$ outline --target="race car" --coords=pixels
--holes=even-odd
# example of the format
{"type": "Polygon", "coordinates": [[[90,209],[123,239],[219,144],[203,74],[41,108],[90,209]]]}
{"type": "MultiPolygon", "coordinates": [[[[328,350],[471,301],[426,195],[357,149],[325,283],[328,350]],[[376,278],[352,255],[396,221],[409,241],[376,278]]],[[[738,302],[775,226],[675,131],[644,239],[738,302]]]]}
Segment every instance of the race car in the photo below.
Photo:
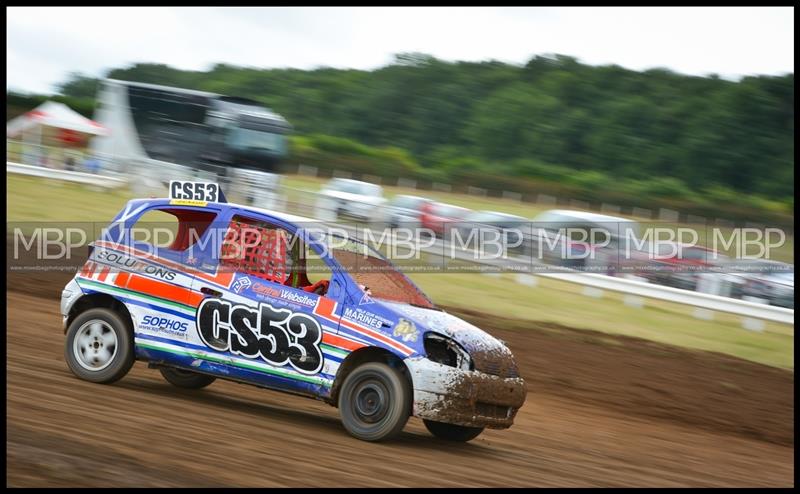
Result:
{"type": "Polygon", "coordinates": [[[421,418],[432,435],[451,441],[470,441],[487,428],[508,429],[526,398],[526,389],[512,354],[504,343],[471,324],[441,310],[389,260],[367,244],[305,218],[227,202],[217,184],[172,181],[168,198],[132,199],[91,245],[88,260],[62,291],[61,310],[66,337],[65,358],[70,370],[79,378],[96,383],[111,383],[124,377],[136,360],[145,361],[175,387],[200,389],[220,378],[319,399],[338,408],[344,428],[354,437],[368,441],[384,441],[399,434],[411,415],[421,418]],[[173,234],[165,241],[150,230],[165,229],[173,234]],[[148,223],[159,216],[171,219],[171,223],[148,223]]]}

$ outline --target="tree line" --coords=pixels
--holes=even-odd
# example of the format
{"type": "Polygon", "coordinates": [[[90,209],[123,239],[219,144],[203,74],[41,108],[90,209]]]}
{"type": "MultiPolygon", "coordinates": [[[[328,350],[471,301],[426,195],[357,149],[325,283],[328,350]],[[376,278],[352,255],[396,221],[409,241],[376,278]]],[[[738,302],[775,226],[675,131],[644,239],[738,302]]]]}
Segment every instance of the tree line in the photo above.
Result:
{"type": "MultiPolygon", "coordinates": [[[[616,66],[590,66],[564,55],[536,56],[523,66],[496,62],[447,62],[421,53],[399,54],[391,64],[372,71],[324,68],[314,70],[245,68],[220,63],[205,71],[186,71],[159,64],[140,64],[108,71],[107,77],[202,90],[255,99],[288,118],[307,147],[314,139],[397,150],[430,180],[446,181],[453,176],[499,176],[511,181],[539,180],[583,190],[586,194],[612,190],[648,197],[664,197],[691,202],[741,202],[744,196],[761,208],[793,209],[794,147],[793,75],[745,77],[738,81],[683,75],[662,68],[639,72],[616,66]]],[[[59,87],[62,95],[83,102],[96,96],[97,80],[75,73],[59,87]]]]}

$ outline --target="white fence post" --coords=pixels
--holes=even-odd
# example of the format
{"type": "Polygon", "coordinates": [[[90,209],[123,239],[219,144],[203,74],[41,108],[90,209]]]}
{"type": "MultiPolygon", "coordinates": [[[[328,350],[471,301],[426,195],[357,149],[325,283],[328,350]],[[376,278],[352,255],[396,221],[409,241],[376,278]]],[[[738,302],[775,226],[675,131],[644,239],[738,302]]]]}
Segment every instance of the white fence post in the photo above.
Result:
{"type": "Polygon", "coordinates": [[[415,180],[412,179],[400,178],[398,180],[397,186],[400,187],[404,187],[409,188],[416,189],[417,184],[415,180]]]}

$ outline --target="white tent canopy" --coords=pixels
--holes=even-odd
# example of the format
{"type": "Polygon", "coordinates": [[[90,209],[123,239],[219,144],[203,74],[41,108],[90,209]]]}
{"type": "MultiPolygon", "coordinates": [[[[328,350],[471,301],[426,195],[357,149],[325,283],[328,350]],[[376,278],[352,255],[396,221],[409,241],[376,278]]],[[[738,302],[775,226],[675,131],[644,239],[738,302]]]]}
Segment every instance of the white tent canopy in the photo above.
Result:
{"type": "Polygon", "coordinates": [[[38,127],[51,127],[95,135],[108,135],[108,130],[101,125],[81,115],[62,103],[47,101],[34,109],[7,122],[7,137],[17,137],[38,127]]]}

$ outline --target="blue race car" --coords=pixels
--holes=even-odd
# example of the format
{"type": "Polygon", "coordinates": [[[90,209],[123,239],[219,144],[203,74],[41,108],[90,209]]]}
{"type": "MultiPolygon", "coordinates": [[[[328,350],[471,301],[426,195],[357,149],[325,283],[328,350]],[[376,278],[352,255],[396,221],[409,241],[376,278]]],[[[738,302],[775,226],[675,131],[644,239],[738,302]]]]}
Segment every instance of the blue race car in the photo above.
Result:
{"type": "Polygon", "coordinates": [[[503,343],[474,326],[437,308],[430,299],[380,253],[340,229],[326,229],[309,219],[228,203],[215,183],[171,182],[169,198],[131,200],[91,246],[88,261],[62,291],[61,309],[66,336],[65,357],[70,370],[81,379],[107,384],[123,378],[136,360],[146,361],[171,383],[182,388],[202,388],[221,378],[320,399],[339,408],[344,427],[356,438],[369,441],[385,440],[399,434],[411,414],[422,418],[429,431],[440,439],[470,441],[487,428],[509,428],[527,393],[511,353],[503,343]]]}

